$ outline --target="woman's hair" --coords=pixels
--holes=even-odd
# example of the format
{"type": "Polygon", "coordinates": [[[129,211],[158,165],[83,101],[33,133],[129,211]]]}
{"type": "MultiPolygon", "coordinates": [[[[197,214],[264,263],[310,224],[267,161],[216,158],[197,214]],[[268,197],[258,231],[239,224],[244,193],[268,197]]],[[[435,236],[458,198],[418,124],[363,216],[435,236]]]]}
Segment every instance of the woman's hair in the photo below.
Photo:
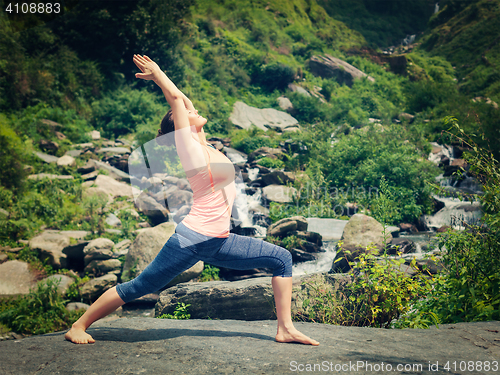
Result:
{"type": "Polygon", "coordinates": [[[157,144],[167,146],[175,146],[175,139],[174,134],[166,135],[174,131],[175,129],[173,118],[173,113],[171,108],[165,115],[162,120],[155,139],[156,139],[157,144]]]}

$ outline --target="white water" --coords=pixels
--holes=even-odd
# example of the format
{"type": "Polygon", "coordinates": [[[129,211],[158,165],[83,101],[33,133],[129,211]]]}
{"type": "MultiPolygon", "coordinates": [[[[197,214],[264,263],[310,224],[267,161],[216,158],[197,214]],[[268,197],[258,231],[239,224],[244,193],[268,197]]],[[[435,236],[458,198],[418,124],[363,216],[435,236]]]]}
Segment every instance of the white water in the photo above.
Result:
{"type": "Polygon", "coordinates": [[[332,263],[336,255],[336,246],[338,241],[325,241],[322,248],[327,251],[322,253],[318,253],[318,259],[311,261],[298,263],[293,266],[292,271],[294,276],[309,274],[320,272],[327,272],[331,269],[332,263]]]}

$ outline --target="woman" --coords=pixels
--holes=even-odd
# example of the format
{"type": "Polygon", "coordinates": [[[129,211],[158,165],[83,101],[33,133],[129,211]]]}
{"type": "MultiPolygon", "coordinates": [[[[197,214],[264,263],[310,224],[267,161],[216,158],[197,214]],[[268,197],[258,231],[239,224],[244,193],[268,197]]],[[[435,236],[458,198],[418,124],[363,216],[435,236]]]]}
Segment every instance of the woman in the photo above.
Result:
{"type": "Polygon", "coordinates": [[[231,209],[236,193],[234,182],[234,169],[230,161],[220,152],[208,146],[203,128],[207,120],[198,114],[191,102],[170,80],[154,62],[147,56],[134,55],[133,60],[142,73],[136,73],[137,78],[154,81],[162,90],[171,108],[163,120],[156,141],[161,144],[175,143],[176,149],[193,191],[194,203],[189,214],[176,228],[175,232],[170,238],[156,257],[137,278],[112,288],[99,297],[65,335],[66,340],[81,344],[96,342],[85,330],[95,321],[111,313],[120,306],[141,296],[159,290],[178,274],[202,260],[216,266],[238,269],[248,269],[264,267],[273,269],[272,284],[278,322],[276,342],[295,342],[319,346],[318,342],[304,335],[294,328],[291,317],[291,298],[292,292],[291,255],[287,250],[261,240],[229,233],[231,209]]]}

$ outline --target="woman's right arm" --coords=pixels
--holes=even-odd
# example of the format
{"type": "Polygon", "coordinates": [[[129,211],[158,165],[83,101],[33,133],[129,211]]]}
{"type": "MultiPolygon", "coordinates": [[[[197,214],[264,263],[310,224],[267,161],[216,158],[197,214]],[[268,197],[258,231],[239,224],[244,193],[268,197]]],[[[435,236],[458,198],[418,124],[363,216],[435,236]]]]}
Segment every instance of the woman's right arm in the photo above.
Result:
{"type": "Polygon", "coordinates": [[[134,62],[143,73],[136,73],[136,77],[147,80],[153,80],[162,90],[172,110],[175,129],[175,139],[177,152],[179,156],[184,169],[186,172],[199,169],[206,166],[205,159],[201,145],[193,139],[191,128],[188,117],[187,110],[194,110],[192,103],[175,85],[158,66],[156,63],[146,56],[134,55],[134,62]]]}

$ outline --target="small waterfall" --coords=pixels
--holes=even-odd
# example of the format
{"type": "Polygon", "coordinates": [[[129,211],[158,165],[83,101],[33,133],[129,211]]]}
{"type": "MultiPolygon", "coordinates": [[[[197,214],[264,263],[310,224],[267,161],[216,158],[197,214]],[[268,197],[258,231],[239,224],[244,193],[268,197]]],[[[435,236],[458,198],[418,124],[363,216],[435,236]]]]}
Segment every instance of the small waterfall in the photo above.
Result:
{"type": "Polygon", "coordinates": [[[321,272],[327,272],[331,269],[332,263],[335,258],[336,254],[336,248],[338,241],[324,241],[322,248],[326,252],[318,253],[318,258],[315,260],[295,264],[292,269],[293,275],[296,276],[307,274],[311,274],[321,272]]]}
{"type": "Polygon", "coordinates": [[[440,8],[439,7],[439,3],[436,3],[435,5],[434,14],[438,13],[440,8]]]}
{"type": "Polygon", "coordinates": [[[447,198],[434,196],[435,199],[444,203],[446,206],[433,215],[424,215],[428,226],[437,229],[443,226],[447,225],[459,230],[465,229],[464,224],[472,225],[476,224],[477,225],[482,216],[481,206],[479,202],[469,202],[461,201],[457,198],[447,198]]]}

